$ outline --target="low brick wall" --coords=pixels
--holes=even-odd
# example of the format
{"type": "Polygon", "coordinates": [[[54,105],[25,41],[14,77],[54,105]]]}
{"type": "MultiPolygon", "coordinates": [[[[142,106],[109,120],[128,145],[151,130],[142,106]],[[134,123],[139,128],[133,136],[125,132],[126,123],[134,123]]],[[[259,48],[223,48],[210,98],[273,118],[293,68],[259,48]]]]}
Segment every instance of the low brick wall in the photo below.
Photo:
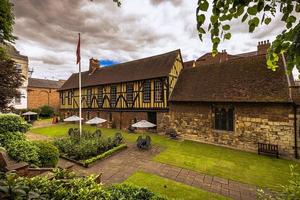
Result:
{"type": "Polygon", "coordinates": [[[206,103],[199,104],[193,103],[174,103],[170,105],[170,112],[164,114],[158,128],[159,132],[163,132],[169,128],[174,128],[182,137],[203,142],[217,144],[244,150],[257,152],[257,142],[269,143],[279,145],[280,156],[294,157],[294,120],[293,109],[291,105],[269,104],[232,104],[234,107],[234,131],[231,132],[227,131],[214,130],[213,126],[214,114],[212,111],[212,104],[206,103]]]}

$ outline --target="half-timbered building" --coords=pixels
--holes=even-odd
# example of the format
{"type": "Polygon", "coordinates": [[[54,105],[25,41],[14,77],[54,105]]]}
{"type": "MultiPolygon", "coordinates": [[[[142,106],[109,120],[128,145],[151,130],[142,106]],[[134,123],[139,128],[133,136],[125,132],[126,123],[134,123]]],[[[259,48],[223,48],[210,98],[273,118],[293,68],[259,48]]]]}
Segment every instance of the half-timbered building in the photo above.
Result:
{"type": "MultiPolygon", "coordinates": [[[[127,128],[132,123],[138,120],[144,119],[157,124],[163,113],[168,112],[168,100],[173,91],[178,77],[183,68],[183,64],[181,56],[180,49],[167,53],[115,65],[108,67],[102,67],[98,66],[98,60],[90,59],[90,70],[82,73],[82,102],[83,118],[88,119],[97,116],[108,120],[110,125],[123,128],[127,128]]],[[[78,80],[79,76],[77,72],[69,78],[60,89],[60,103],[61,101],[60,111],[63,117],[75,114],[78,114],[79,93],[78,86],[78,80]]]]}

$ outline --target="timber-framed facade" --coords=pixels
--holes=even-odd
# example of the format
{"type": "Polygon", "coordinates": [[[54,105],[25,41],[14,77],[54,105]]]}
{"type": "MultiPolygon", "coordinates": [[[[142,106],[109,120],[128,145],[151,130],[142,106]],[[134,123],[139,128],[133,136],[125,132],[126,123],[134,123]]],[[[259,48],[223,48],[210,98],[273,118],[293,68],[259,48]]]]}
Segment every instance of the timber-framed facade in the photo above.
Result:
{"type": "MultiPolygon", "coordinates": [[[[90,60],[90,70],[82,73],[82,100],[83,118],[87,120],[96,116],[105,118],[110,122],[115,124],[119,128],[126,128],[135,121],[145,119],[157,124],[161,113],[168,112],[169,108],[168,104],[170,96],[174,88],[180,73],[183,69],[183,64],[180,49],[174,51],[159,55],[119,64],[109,67],[102,67],[93,66],[93,63],[98,63],[93,59],[90,60]],[[129,114],[134,112],[136,114],[129,114]]],[[[79,101],[78,78],[78,74],[73,74],[60,89],[60,111],[63,117],[78,113],[79,101]]]]}

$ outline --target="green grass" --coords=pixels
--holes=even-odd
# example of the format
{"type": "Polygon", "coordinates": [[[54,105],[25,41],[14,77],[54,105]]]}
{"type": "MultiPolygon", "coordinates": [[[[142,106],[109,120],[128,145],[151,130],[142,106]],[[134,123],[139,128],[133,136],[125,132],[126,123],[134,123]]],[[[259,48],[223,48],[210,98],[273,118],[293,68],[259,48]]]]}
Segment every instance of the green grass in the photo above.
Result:
{"type": "MultiPolygon", "coordinates": [[[[250,153],[217,146],[200,143],[189,141],[178,141],[169,139],[165,137],[154,134],[151,134],[152,141],[156,145],[162,146],[166,149],[152,159],[155,161],[168,164],[200,172],[211,175],[218,176],[258,186],[276,189],[281,184],[287,184],[290,175],[289,166],[291,164],[298,164],[296,162],[264,156],[259,156],[254,153],[250,153]]],[[[77,125],[65,125],[61,124],[55,126],[32,129],[31,132],[49,136],[65,136],[69,127],[77,127],[77,125]]],[[[126,141],[132,142],[136,141],[138,134],[129,134],[123,131],[121,131],[126,141]]],[[[104,135],[111,136],[115,134],[118,130],[101,128],[104,135]]],[[[87,126],[83,128],[92,131],[96,129],[95,127],[87,126]]],[[[296,170],[300,173],[300,167],[296,170]]]]}
{"type": "Polygon", "coordinates": [[[192,187],[178,182],[174,181],[158,176],[146,173],[140,172],[136,172],[125,181],[124,183],[131,184],[142,187],[146,187],[147,188],[151,191],[163,197],[167,197],[169,199],[199,200],[213,200],[224,200],[228,198],[225,198],[225,197],[192,187]]]}

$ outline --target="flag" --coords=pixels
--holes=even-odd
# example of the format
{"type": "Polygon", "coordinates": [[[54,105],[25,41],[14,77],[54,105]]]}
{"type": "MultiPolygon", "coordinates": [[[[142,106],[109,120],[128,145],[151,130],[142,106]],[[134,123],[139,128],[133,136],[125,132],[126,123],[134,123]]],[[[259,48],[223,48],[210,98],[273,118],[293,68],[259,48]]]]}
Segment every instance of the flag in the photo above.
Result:
{"type": "Polygon", "coordinates": [[[76,65],[77,64],[81,61],[80,48],[80,33],[78,33],[79,38],[78,41],[76,53],[77,59],[76,65]]]}

